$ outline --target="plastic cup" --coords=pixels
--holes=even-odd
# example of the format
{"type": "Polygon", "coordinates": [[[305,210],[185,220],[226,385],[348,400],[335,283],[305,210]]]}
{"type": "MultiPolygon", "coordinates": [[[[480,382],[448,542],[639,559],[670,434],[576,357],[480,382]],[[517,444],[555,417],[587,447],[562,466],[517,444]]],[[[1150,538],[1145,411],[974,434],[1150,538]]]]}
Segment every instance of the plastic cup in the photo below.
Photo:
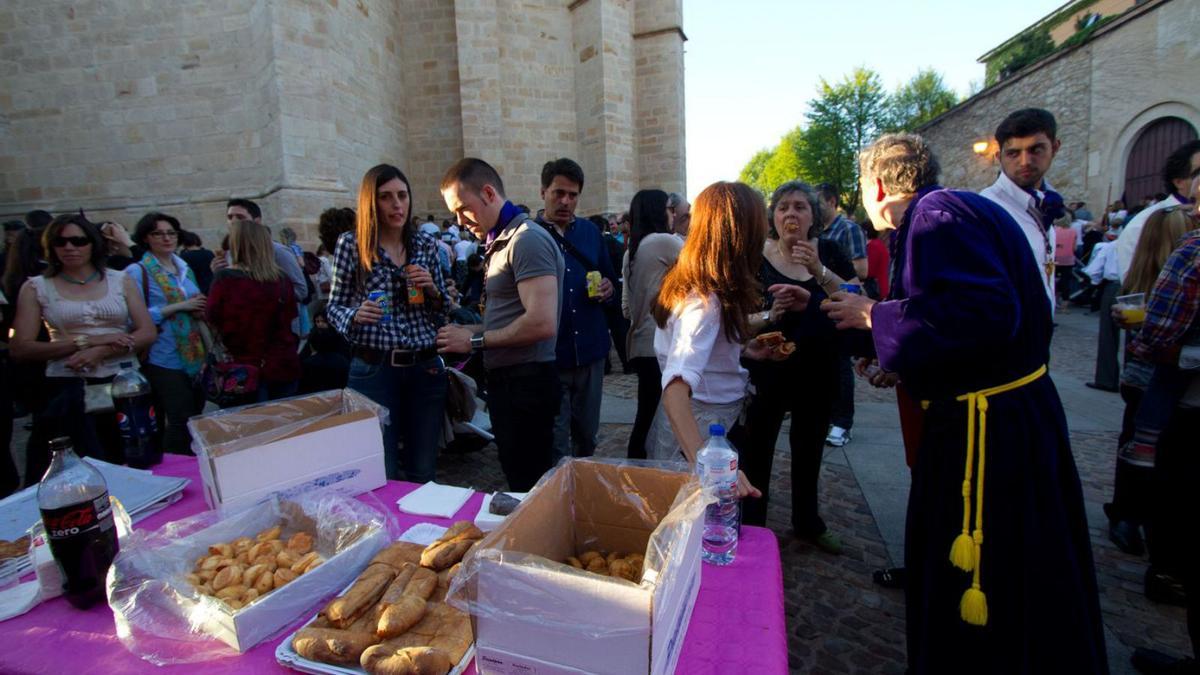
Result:
{"type": "Polygon", "coordinates": [[[1139,324],[1144,322],[1146,318],[1145,293],[1135,293],[1116,297],[1114,305],[1120,312],[1122,317],[1126,323],[1133,324],[1139,324]]]}

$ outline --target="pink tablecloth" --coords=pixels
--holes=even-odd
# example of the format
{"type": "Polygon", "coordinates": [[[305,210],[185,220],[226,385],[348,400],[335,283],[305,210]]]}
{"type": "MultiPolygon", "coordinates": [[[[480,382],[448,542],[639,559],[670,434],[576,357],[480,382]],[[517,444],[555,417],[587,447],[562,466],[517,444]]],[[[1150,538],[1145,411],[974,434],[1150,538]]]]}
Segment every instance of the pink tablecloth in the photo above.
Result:
{"type": "MultiPolygon", "coordinates": [[[[705,565],[696,606],[686,636],[677,673],[697,674],[739,672],[786,673],[787,663],[781,569],[777,542],[770,530],[744,526],[735,563],[723,569],[705,565]]],[[[115,636],[113,615],[104,604],[86,611],[74,610],[63,598],[47,601],[27,614],[0,624],[0,673],[121,673],[157,670],[126,650],[115,636]]],[[[163,668],[168,672],[225,673],[292,672],[276,664],[273,653],[280,642],[308,619],[308,614],[279,635],[238,656],[203,663],[163,668]]],[[[155,472],[192,479],[180,502],[138,523],[138,528],[155,528],[206,509],[195,459],[169,455],[155,472]]],[[[448,526],[455,520],[472,520],[480,507],[482,494],[475,494],[452,520],[396,514],[403,529],[422,520],[448,526]]],[[[411,483],[391,482],[373,493],[387,506],[418,486],[411,483]]]]}

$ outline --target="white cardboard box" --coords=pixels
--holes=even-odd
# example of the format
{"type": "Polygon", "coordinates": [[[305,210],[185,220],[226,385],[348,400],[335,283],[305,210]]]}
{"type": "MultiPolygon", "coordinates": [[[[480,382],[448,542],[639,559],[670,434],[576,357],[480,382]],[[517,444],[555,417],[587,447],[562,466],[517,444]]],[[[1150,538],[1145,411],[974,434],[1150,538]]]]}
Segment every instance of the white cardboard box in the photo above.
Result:
{"type": "Polygon", "coordinates": [[[383,486],[386,482],[379,407],[356,391],[344,389],[232,409],[192,418],[189,422],[208,506],[227,514],[258,504],[278,492],[284,499],[319,490],[331,490],[351,497],[383,486]]]}
{"type": "Polygon", "coordinates": [[[698,486],[687,473],[577,459],[562,466],[479,546],[504,548],[502,555],[480,555],[475,558],[475,604],[486,611],[475,612],[477,627],[476,667],[481,674],[535,673],[539,675],[588,673],[673,674],[699,587],[703,502],[698,486]],[[607,550],[661,552],[657,573],[649,569],[639,585],[582,572],[556,562],[579,552],[580,547],[607,550]],[[630,507],[631,500],[614,493],[622,489],[647,497],[645,508],[630,507]],[[652,529],[646,525],[647,515],[666,516],[672,523],[652,529]]]}

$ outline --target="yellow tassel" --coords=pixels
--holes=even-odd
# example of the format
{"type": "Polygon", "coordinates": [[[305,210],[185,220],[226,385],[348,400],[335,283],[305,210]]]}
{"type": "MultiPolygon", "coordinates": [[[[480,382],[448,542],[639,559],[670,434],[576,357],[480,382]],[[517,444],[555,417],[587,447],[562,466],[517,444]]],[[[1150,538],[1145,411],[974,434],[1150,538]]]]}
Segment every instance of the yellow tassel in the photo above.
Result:
{"type": "Polygon", "coordinates": [[[950,555],[950,559],[953,565],[964,571],[969,572],[973,570],[976,564],[975,553],[975,545],[970,535],[963,533],[956,537],[953,543],[950,555]]]}
{"type": "Polygon", "coordinates": [[[960,611],[962,619],[969,624],[977,626],[986,626],[988,617],[988,610],[986,597],[978,585],[974,584],[964,592],[960,604],[960,611]]]}

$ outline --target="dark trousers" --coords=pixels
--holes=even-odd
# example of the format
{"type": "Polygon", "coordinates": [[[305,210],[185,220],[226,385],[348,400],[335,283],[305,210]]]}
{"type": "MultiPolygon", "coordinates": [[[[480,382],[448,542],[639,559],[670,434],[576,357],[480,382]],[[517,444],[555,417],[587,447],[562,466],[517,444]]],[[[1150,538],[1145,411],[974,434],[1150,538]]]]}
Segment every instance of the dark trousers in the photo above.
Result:
{"type": "Polygon", "coordinates": [[[406,367],[393,366],[386,362],[371,364],[355,356],[350,363],[348,386],[388,409],[389,421],[384,430],[384,453],[386,473],[389,479],[400,480],[400,466],[404,468],[404,478],[412,482],[422,483],[434,480],[436,472],[436,460],[445,418],[445,402],[448,385],[446,369],[441,358],[437,357],[406,367]],[[398,445],[403,440],[402,456],[398,445]]]}
{"type": "Polygon", "coordinates": [[[1176,409],[1157,446],[1153,483],[1153,501],[1147,531],[1151,566],[1158,571],[1172,575],[1182,582],[1187,596],[1187,619],[1194,655],[1200,658],[1200,521],[1196,516],[1200,511],[1200,501],[1197,497],[1197,487],[1200,483],[1200,453],[1196,452],[1196,440],[1200,431],[1200,409],[1176,409]]]}
{"type": "Polygon", "coordinates": [[[16,490],[20,483],[20,479],[11,450],[11,442],[13,423],[13,391],[15,384],[9,364],[7,351],[2,351],[0,355],[0,498],[7,496],[16,490]]]}
{"type": "Polygon", "coordinates": [[[744,426],[738,425],[731,434],[731,440],[739,452],[739,465],[752,485],[762,491],[762,498],[745,498],[742,503],[743,523],[765,526],[775,446],[785,413],[791,412],[789,439],[791,463],[792,524],[797,536],[809,538],[821,535],[827,529],[818,512],[818,483],[826,435],[831,413],[831,400],[827,393],[839,374],[831,369],[825,373],[802,372],[789,363],[755,367],[751,372],[756,391],[747,410],[744,426]]]}
{"type": "MultiPolygon", "coordinates": [[[[623,367],[627,367],[629,362],[626,350],[626,344],[627,334],[630,327],[630,321],[623,316],[618,302],[610,302],[605,304],[604,311],[607,325],[612,338],[614,348],[623,367]]],[[[613,296],[619,299],[622,291],[621,284],[616,283],[613,296]]]]}
{"type": "Polygon", "coordinates": [[[647,459],[646,440],[662,396],[661,370],[656,357],[638,357],[628,360],[636,374],[638,383],[637,392],[637,410],[627,449],[627,457],[633,459],[647,459]]]}
{"type": "MultiPolygon", "coordinates": [[[[1107,514],[1111,521],[1128,521],[1136,525],[1143,525],[1148,521],[1149,511],[1153,493],[1153,468],[1131,464],[1121,459],[1118,454],[1115,470],[1113,499],[1107,509],[1107,514]]],[[[1135,419],[1144,394],[1143,389],[1121,384],[1120,393],[1126,405],[1117,445],[1118,450],[1134,438],[1135,419]]]]}
{"type": "Polygon", "coordinates": [[[488,370],[488,407],[500,461],[511,491],[523,492],[531,489],[544,473],[554,467],[557,457],[554,442],[554,424],[560,405],[560,387],[557,365],[552,362],[528,363],[488,370]]]}
{"type": "Polygon", "coordinates": [[[188,418],[202,413],[205,402],[203,390],[193,382],[192,378],[183,370],[169,369],[145,363],[141,368],[142,373],[150,383],[157,415],[160,446],[168,453],[191,455],[191,436],[187,426],[188,418]]]}
{"type": "Polygon", "coordinates": [[[28,440],[26,462],[26,482],[29,486],[40,481],[50,463],[49,440],[61,436],[70,437],[76,454],[119,464],[124,462],[123,448],[114,412],[86,414],[84,385],[111,382],[112,378],[85,379],[74,377],[47,377],[44,381],[42,397],[33,414],[33,429],[28,440]]]}
{"type": "Polygon", "coordinates": [[[854,395],[855,377],[850,357],[839,355],[838,388],[838,393],[832,411],[832,424],[847,430],[852,429],[854,414],[854,395]]]}
{"type": "Polygon", "coordinates": [[[1119,382],[1119,369],[1118,352],[1120,345],[1120,328],[1112,321],[1111,310],[1120,289],[1120,283],[1115,281],[1104,281],[1099,312],[1099,328],[1094,383],[1104,388],[1117,389],[1119,382]]]}

